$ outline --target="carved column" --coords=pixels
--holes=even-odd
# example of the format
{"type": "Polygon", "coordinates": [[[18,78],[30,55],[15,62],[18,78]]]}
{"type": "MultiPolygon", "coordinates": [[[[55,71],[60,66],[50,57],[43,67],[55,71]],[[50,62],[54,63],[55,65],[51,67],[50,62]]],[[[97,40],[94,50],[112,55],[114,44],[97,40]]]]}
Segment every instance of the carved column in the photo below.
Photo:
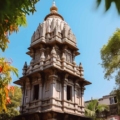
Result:
{"type": "Polygon", "coordinates": [[[74,60],[73,62],[73,66],[74,64],[73,68],[74,72],[73,70],[74,74],[76,74],[76,64],[74,60]]]}
{"type": "Polygon", "coordinates": [[[66,67],[66,63],[65,60],[66,62],[66,57],[64,52],[63,51],[62,58],[62,69],[65,69],[66,67]]]}
{"type": "Polygon", "coordinates": [[[29,73],[32,73],[32,70],[34,62],[34,56],[35,54],[33,49],[31,49],[30,54],[30,55],[32,59],[30,63],[30,68],[28,69],[30,69],[29,73]]]}
{"type": "Polygon", "coordinates": [[[57,57],[55,47],[53,47],[51,53],[51,65],[52,63],[54,67],[56,64],[56,59],[57,57]]]}
{"type": "Polygon", "coordinates": [[[41,41],[44,42],[45,42],[45,38],[46,30],[46,25],[44,20],[43,24],[40,25],[41,31],[40,38],[41,36],[41,41]]]}
{"type": "Polygon", "coordinates": [[[77,98],[77,94],[78,90],[77,92],[78,88],[78,84],[79,83],[75,82],[74,87],[74,100],[75,108],[75,112],[77,112],[78,107],[77,98]]]}
{"type": "Polygon", "coordinates": [[[62,106],[63,104],[63,111],[65,111],[64,105],[65,107],[65,102],[67,99],[67,86],[68,78],[68,74],[66,74],[63,81],[63,86],[62,91],[63,89],[62,93],[63,97],[62,96],[63,100],[62,99],[63,103],[62,106]]]}
{"type": "Polygon", "coordinates": [[[82,84],[81,89],[81,108],[83,116],[84,114],[84,96],[83,98],[85,88],[84,87],[82,84]]]}
{"type": "Polygon", "coordinates": [[[43,50],[41,50],[40,63],[40,70],[43,70],[45,58],[45,55],[43,50]]]}
{"type": "Polygon", "coordinates": [[[30,85],[30,95],[29,102],[33,101],[32,100],[32,91],[33,93],[32,86],[32,77],[29,77],[30,85]]]}
{"type": "Polygon", "coordinates": [[[22,83],[22,89],[21,87],[22,91],[22,98],[21,109],[21,113],[25,112],[24,111],[24,107],[25,103],[24,104],[25,98],[25,82],[22,83]]]}
{"type": "Polygon", "coordinates": [[[54,98],[55,96],[56,91],[55,88],[55,84],[58,77],[55,75],[50,75],[49,78],[50,82],[51,80],[51,85],[50,89],[51,97],[54,98]]]}
{"type": "Polygon", "coordinates": [[[42,100],[42,94],[43,90],[42,92],[42,86],[43,88],[42,81],[39,85],[39,99],[42,100]]]}
{"type": "Polygon", "coordinates": [[[49,78],[51,84],[50,85],[50,98],[52,98],[51,101],[52,104],[55,104],[54,98],[56,98],[56,82],[58,78],[58,76],[56,75],[50,75],[49,78]]]}
{"type": "Polygon", "coordinates": [[[27,76],[26,80],[25,91],[25,103],[29,103],[30,101],[30,80],[27,76]]]}

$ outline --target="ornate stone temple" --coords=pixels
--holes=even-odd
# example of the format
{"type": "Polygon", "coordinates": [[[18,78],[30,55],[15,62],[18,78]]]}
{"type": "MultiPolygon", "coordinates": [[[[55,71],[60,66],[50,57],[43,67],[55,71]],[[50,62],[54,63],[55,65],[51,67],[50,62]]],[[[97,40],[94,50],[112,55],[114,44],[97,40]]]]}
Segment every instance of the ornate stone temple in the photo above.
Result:
{"type": "Polygon", "coordinates": [[[18,80],[14,83],[22,87],[22,91],[23,95],[20,110],[20,115],[14,118],[16,120],[90,120],[84,116],[85,111],[84,110],[84,101],[83,97],[85,86],[91,84],[90,82],[84,79],[83,70],[84,72],[81,62],[78,67],[74,60],[77,55],[79,55],[78,49],[76,43],[76,39],[69,25],[65,22],[63,17],[59,13],[58,15],[58,10],[54,2],[50,9],[50,13],[45,18],[43,23],[39,25],[37,29],[33,34],[31,39],[31,43],[29,48],[27,54],[31,56],[31,61],[29,66],[26,62],[23,68],[23,76],[18,80]]]}

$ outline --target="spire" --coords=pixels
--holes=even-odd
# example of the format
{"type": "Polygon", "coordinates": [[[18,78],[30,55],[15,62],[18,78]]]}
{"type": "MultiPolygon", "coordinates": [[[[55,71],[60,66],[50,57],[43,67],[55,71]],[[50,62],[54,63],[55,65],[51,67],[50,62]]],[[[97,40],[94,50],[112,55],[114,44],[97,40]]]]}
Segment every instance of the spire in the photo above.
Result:
{"type": "Polygon", "coordinates": [[[53,0],[53,5],[51,6],[57,6],[55,4],[55,0],[53,0]]]}
{"type": "Polygon", "coordinates": [[[50,9],[51,13],[57,13],[58,9],[58,8],[56,7],[55,0],[53,0],[53,3],[51,8],[50,9]]]}

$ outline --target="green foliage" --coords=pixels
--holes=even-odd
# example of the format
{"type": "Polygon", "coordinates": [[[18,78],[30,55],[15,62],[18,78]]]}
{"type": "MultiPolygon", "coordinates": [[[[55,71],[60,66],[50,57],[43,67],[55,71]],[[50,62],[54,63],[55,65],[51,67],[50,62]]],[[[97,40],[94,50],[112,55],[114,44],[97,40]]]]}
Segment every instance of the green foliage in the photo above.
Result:
{"type": "Polygon", "coordinates": [[[12,117],[19,115],[19,111],[18,108],[20,105],[22,95],[21,90],[19,87],[15,86],[14,85],[15,90],[14,93],[14,97],[11,93],[10,96],[11,100],[11,104],[8,104],[7,106],[7,110],[8,108],[7,112],[2,112],[0,115],[0,120],[11,120],[12,117]]]}
{"type": "Polygon", "coordinates": [[[11,104],[9,104],[8,103],[7,108],[13,108],[11,107],[18,108],[20,106],[22,93],[20,88],[18,86],[14,86],[15,90],[14,91],[14,95],[10,94],[11,102],[11,104]]]}
{"type": "MultiPolygon", "coordinates": [[[[112,3],[115,3],[116,7],[117,10],[120,15],[120,0],[104,0],[105,2],[105,9],[107,12],[110,8],[112,3]]],[[[97,5],[99,6],[102,1],[103,0],[97,0],[97,5]]]]}
{"type": "Polygon", "coordinates": [[[18,0],[16,3],[16,0],[1,0],[0,3],[0,47],[2,50],[3,52],[8,46],[9,41],[8,38],[8,33],[11,34],[13,32],[17,32],[19,28],[19,26],[25,26],[26,24],[26,14],[30,15],[28,14],[32,13],[32,14],[36,11],[35,8],[35,4],[40,0],[18,0]]]}
{"type": "Polygon", "coordinates": [[[13,90],[11,88],[13,87],[9,87],[9,85],[12,79],[11,74],[12,73],[14,73],[17,77],[18,75],[18,71],[15,67],[11,66],[11,62],[7,60],[4,58],[0,58],[0,112],[4,110],[7,111],[6,106],[6,104],[10,101],[9,97],[9,93],[13,93],[13,90]]]}
{"type": "MultiPolygon", "coordinates": [[[[101,51],[102,67],[104,68],[105,72],[105,78],[109,79],[110,78],[112,77],[112,73],[117,72],[117,75],[119,75],[120,70],[119,72],[120,65],[119,62],[120,64],[120,29],[117,29],[113,36],[109,39],[108,43],[102,47],[101,51]]],[[[116,80],[118,80],[119,76],[117,76],[116,75],[116,80]]]]}
{"type": "Polygon", "coordinates": [[[108,112],[109,108],[107,105],[101,104],[98,103],[98,100],[94,99],[95,100],[91,100],[85,107],[85,115],[92,118],[94,120],[98,119],[96,113],[98,112],[102,112],[106,110],[107,110],[108,112]]]}

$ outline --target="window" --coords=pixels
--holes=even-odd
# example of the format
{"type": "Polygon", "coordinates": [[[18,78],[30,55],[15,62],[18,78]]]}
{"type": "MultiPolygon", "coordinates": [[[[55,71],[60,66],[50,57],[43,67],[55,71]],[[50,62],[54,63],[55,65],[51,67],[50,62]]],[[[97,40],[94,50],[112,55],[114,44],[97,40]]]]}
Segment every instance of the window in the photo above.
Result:
{"type": "Polygon", "coordinates": [[[34,85],[34,91],[33,96],[33,100],[38,100],[39,98],[39,85],[34,85]]]}
{"type": "Polygon", "coordinates": [[[115,97],[111,97],[110,100],[110,104],[114,104],[117,103],[117,98],[115,97]]]}
{"type": "Polygon", "coordinates": [[[72,101],[72,86],[67,85],[67,100],[71,101],[70,100],[72,101]]]}

